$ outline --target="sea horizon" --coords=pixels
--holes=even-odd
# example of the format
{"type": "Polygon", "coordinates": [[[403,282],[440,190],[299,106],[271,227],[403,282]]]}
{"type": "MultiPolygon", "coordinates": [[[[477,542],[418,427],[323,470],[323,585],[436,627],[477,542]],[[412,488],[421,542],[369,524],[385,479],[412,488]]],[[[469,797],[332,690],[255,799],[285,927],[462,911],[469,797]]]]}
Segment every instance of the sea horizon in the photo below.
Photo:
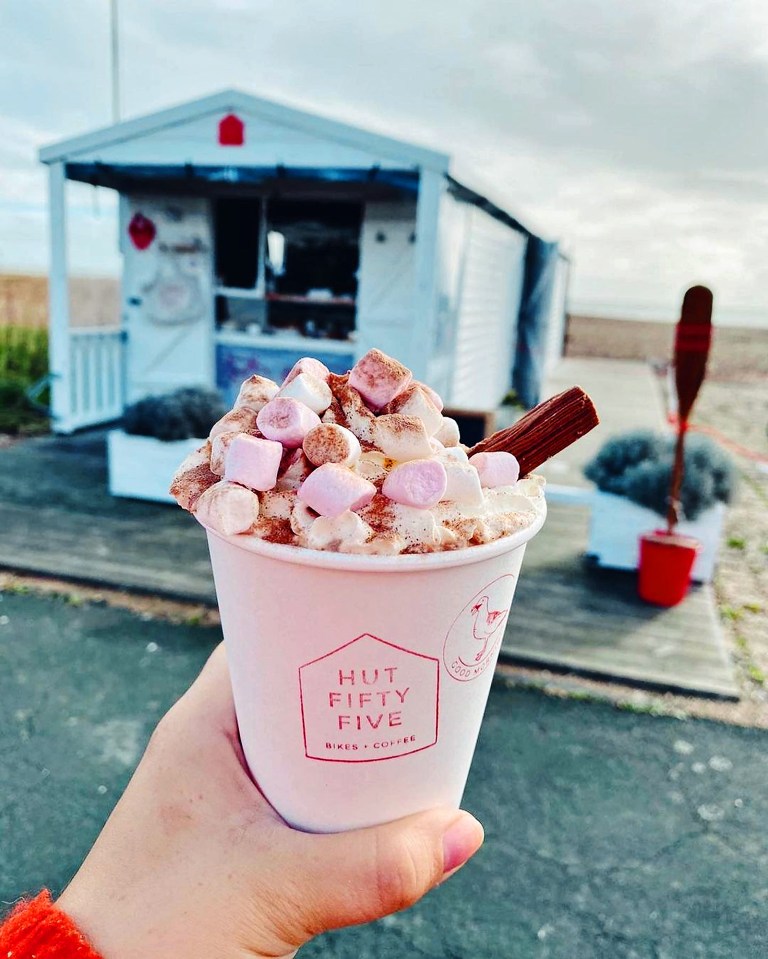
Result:
{"type": "MultiPolygon", "coordinates": [[[[570,299],[567,311],[572,315],[591,318],[621,321],[635,321],[674,325],[679,320],[679,313],[670,311],[669,307],[664,304],[636,303],[570,299]]],[[[713,324],[717,326],[751,329],[768,329],[768,308],[762,309],[728,306],[718,307],[716,298],[713,313],[713,324]]]]}

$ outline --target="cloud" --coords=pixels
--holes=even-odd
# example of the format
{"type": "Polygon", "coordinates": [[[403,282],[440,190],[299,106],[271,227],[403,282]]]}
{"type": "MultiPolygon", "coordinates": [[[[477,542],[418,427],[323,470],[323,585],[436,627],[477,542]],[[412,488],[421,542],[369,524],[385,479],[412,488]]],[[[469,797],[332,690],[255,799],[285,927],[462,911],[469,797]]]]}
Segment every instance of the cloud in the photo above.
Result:
{"type": "MultiPolygon", "coordinates": [[[[387,4],[341,0],[189,0],[183,5],[134,0],[120,4],[123,98],[126,115],[137,115],[232,85],[444,150],[481,175],[517,214],[548,234],[564,238],[574,254],[573,293],[577,300],[649,301],[676,310],[681,290],[694,279],[709,279],[725,302],[765,306],[766,270],[762,262],[768,234],[768,179],[764,173],[768,128],[760,119],[768,94],[768,10],[759,0],[638,0],[628,5],[609,0],[552,0],[542,5],[523,0],[467,0],[452,4],[430,0],[392,0],[387,4]]],[[[44,201],[33,153],[39,144],[109,123],[108,5],[98,0],[39,0],[34,4],[6,0],[0,12],[0,127],[0,209],[18,194],[44,201]]],[[[6,255],[8,242],[0,231],[0,258],[6,255]]]]}

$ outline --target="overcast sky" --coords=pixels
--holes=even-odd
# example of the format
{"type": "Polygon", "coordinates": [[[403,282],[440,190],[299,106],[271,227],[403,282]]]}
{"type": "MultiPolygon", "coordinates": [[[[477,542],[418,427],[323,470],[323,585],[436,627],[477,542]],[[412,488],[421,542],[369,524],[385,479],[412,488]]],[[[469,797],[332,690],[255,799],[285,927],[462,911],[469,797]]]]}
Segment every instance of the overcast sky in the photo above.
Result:
{"type": "MultiPolygon", "coordinates": [[[[695,281],[713,286],[723,319],[768,317],[768,4],[761,0],[459,0],[120,0],[123,112],[127,118],[233,86],[450,152],[465,169],[476,170],[518,217],[550,237],[562,239],[574,259],[572,297],[575,307],[648,305],[675,316],[683,289],[695,281]]],[[[35,157],[39,146],[110,123],[108,0],[2,0],[0,7],[0,270],[45,271],[47,263],[45,176],[35,157]]],[[[107,192],[79,186],[71,190],[74,270],[102,274],[117,271],[113,197],[107,192]]]]}

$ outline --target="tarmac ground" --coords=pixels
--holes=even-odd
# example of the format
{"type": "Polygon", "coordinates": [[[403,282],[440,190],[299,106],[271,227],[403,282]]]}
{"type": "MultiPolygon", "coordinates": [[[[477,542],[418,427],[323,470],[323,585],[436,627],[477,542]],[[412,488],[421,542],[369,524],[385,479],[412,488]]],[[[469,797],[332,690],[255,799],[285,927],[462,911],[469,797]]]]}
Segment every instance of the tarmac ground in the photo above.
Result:
{"type": "MultiPolygon", "coordinates": [[[[486,846],[454,879],[432,892],[413,909],[365,927],[328,934],[302,950],[304,958],[357,959],[399,955],[440,959],[498,959],[758,959],[768,951],[768,732],[617,710],[604,703],[556,698],[495,683],[463,804],[486,825],[486,846]]],[[[74,872],[123,789],[157,720],[192,680],[221,635],[215,627],[175,625],[102,604],[78,604],[61,597],[7,591],[0,594],[0,900],[6,904],[46,886],[58,893],[74,872]]]]}

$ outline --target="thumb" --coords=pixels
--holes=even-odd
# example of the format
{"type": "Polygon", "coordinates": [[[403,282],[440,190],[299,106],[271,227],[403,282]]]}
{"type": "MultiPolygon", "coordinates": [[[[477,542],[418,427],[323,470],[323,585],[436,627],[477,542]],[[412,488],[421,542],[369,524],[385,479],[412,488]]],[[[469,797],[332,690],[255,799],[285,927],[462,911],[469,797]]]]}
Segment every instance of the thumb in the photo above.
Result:
{"type": "Polygon", "coordinates": [[[308,938],[326,930],[368,922],[413,905],[428,891],[466,862],[481,847],[484,837],[482,825],[467,812],[443,807],[411,815],[383,825],[336,834],[304,836],[301,860],[301,910],[308,938]]]}

